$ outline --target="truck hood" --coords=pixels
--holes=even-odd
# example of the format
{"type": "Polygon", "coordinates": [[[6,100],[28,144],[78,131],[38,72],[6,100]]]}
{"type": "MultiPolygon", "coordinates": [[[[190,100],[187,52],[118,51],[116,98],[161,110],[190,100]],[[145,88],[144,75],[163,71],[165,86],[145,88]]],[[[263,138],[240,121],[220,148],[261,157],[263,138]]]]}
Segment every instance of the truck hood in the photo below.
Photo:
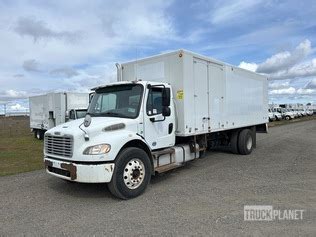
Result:
{"type": "Polygon", "coordinates": [[[79,126],[83,123],[84,119],[79,119],[62,124],[55,127],[46,132],[52,135],[62,135],[66,134],[75,136],[84,136],[84,132],[81,129],[87,132],[90,137],[103,131],[104,132],[109,131],[113,131],[121,129],[137,132],[137,124],[138,126],[137,120],[133,119],[120,118],[114,117],[92,117],[90,126],[86,127],[82,125],[80,130],[79,126]]]}

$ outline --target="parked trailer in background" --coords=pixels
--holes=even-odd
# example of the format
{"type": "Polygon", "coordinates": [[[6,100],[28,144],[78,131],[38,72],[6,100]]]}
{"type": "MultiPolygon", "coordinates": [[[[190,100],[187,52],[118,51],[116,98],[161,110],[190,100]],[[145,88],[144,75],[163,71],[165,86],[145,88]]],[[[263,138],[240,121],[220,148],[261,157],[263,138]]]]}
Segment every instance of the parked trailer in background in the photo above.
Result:
{"type": "Polygon", "coordinates": [[[89,103],[89,93],[48,93],[48,94],[30,97],[29,99],[30,113],[30,127],[34,133],[34,136],[38,139],[42,139],[45,132],[46,131],[56,126],[64,123],[68,121],[74,120],[79,118],[83,118],[86,114],[89,103]]]}
{"type": "Polygon", "coordinates": [[[266,77],[207,57],[183,50],[172,52],[122,64],[117,64],[118,82],[105,85],[94,88],[95,93],[89,106],[88,114],[84,119],[76,120],[49,130],[45,134],[45,143],[44,156],[46,171],[50,174],[66,180],[87,183],[107,183],[112,194],[123,199],[133,198],[141,194],[149,183],[151,175],[176,168],[187,162],[201,157],[207,149],[222,147],[229,147],[234,154],[249,155],[256,146],[256,132],[267,132],[268,112],[268,82],[266,77]]]}

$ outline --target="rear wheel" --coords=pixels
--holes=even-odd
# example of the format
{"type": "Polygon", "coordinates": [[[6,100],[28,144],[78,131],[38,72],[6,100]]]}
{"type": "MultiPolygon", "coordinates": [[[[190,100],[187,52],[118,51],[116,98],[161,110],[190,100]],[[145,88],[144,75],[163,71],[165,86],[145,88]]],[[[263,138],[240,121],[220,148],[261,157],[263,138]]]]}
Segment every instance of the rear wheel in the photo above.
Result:
{"type": "Polygon", "coordinates": [[[114,171],[111,182],[108,185],[110,192],[115,196],[121,199],[126,199],[133,198],[138,196],[144,192],[147,186],[150,181],[151,175],[151,164],[148,156],[146,152],[138,148],[129,147],[125,149],[120,153],[116,159],[114,171]]]}
{"type": "Polygon", "coordinates": [[[290,120],[290,116],[286,116],[285,118],[286,120],[290,120]]]}
{"type": "Polygon", "coordinates": [[[41,130],[35,130],[34,133],[35,138],[39,140],[42,140],[43,138],[43,134],[45,133],[41,130]]]}
{"type": "Polygon", "coordinates": [[[252,132],[248,129],[244,129],[239,133],[238,140],[238,147],[239,153],[243,155],[247,155],[251,153],[253,148],[253,139],[252,132]]]}

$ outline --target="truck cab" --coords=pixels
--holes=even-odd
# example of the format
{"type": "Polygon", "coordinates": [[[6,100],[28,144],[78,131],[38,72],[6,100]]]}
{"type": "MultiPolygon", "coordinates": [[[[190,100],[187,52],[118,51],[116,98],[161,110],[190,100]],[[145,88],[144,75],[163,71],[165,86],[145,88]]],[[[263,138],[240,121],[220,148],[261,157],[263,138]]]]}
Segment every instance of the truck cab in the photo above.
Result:
{"type": "Polygon", "coordinates": [[[268,109],[268,113],[269,121],[271,122],[276,120],[276,116],[275,115],[271,109],[268,109]]]}
{"type": "Polygon", "coordinates": [[[272,109],[275,118],[278,122],[280,120],[284,117],[283,116],[280,110],[277,109],[279,108],[273,108],[273,111],[272,109]]]}
{"type": "Polygon", "coordinates": [[[294,119],[295,117],[294,113],[289,109],[282,108],[282,109],[284,113],[285,119],[288,120],[294,119]]]}
{"type": "Polygon", "coordinates": [[[44,156],[47,172],[55,176],[72,181],[87,183],[109,183],[112,179],[113,172],[117,165],[125,168],[119,171],[124,173],[125,187],[130,189],[129,195],[116,192],[117,187],[112,187],[112,192],[121,197],[128,197],[138,195],[142,190],[137,189],[140,185],[149,183],[149,177],[154,170],[154,163],[145,157],[151,156],[151,150],[175,146],[175,131],[176,127],[174,106],[171,102],[173,97],[170,87],[167,83],[145,82],[139,81],[137,82],[120,82],[94,88],[95,93],[92,99],[87,112],[89,119],[79,119],[61,125],[49,130],[45,134],[45,143],[44,156]],[[126,159],[120,158],[129,152],[137,157],[130,159],[126,165],[126,159]],[[113,162],[117,159],[123,163],[113,162]]]}

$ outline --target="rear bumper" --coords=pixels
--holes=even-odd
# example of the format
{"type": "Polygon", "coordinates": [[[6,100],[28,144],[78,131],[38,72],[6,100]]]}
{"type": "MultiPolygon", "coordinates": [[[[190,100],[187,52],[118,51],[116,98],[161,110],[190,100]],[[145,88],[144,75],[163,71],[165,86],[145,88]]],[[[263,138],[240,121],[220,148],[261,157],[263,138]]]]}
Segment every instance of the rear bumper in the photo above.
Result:
{"type": "Polygon", "coordinates": [[[44,158],[46,172],[57,177],[64,179],[82,183],[108,183],[111,181],[114,169],[114,163],[98,164],[88,163],[90,164],[78,164],[74,162],[63,161],[57,160],[50,158],[44,158]]]}

